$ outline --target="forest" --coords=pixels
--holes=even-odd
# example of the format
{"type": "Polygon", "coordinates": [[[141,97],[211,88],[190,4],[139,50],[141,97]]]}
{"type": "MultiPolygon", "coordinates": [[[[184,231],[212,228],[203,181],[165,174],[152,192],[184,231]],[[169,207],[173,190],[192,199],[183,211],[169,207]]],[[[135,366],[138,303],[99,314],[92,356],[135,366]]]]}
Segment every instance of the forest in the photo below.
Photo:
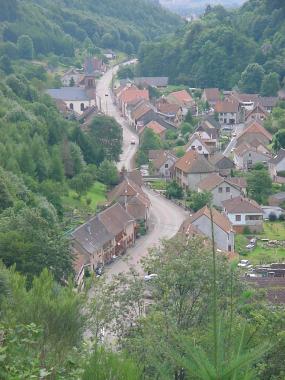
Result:
{"type": "Polygon", "coordinates": [[[15,43],[20,35],[29,35],[33,40],[36,53],[45,55],[51,53],[68,57],[73,57],[76,49],[81,47],[84,42],[90,42],[97,47],[109,48],[133,53],[137,51],[140,43],[144,40],[149,40],[166,33],[174,31],[182,23],[179,17],[147,1],[123,0],[119,2],[114,0],[98,1],[87,0],[81,1],[70,0],[72,1],[58,0],[54,1],[42,0],[14,0],[8,1],[0,0],[1,16],[0,35],[2,35],[3,41],[15,43]]]}
{"type": "Polygon", "coordinates": [[[280,87],[285,75],[284,61],[285,57],[285,5],[283,0],[250,0],[237,10],[230,11],[220,6],[208,6],[202,18],[180,28],[173,36],[165,38],[161,42],[147,43],[142,43],[139,52],[141,75],[164,75],[169,76],[172,83],[188,84],[192,87],[217,87],[223,89],[231,89],[236,86],[245,92],[259,92],[261,88],[261,82],[264,77],[269,80],[273,77],[280,87]],[[253,88],[247,88],[249,82],[245,80],[249,73],[259,83],[253,88]]]}

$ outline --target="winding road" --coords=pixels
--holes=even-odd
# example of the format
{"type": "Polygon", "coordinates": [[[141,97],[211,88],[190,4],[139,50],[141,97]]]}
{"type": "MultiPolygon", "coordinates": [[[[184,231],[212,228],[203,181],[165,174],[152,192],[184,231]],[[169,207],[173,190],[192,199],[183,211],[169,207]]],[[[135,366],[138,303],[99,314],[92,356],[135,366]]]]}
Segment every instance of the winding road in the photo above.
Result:
{"type": "MultiPolygon", "coordinates": [[[[149,189],[145,188],[144,190],[150,198],[151,204],[150,220],[149,223],[150,227],[147,235],[138,239],[134,247],[128,250],[124,257],[114,262],[106,268],[106,274],[109,278],[123,272],[127,272],[130,267],[135,267],[139,272],[143,272],[139,261],[147,254],[149,249],[159,244],[162,238],[170,238],[175,235],[187,215],[185,211],[168,200],[149,189]]],[[[118,69],[118,65],[105,73],[100,79],[97,84],[97,96],[101,102],[101,108],[104,113],[115,118],[118,123],[122,126],[123,132],[123,151],[118,166],[119,171],[124,166],[127,170],[132,169],[134,156],[136,152],[138,144],[138,136],[129,128],[125,119],[121,117],[120,113],[113,103],[110,88],[112,77],[118,69]],[[130,144],[132,140],[136,141],[135,145],[130,144]]]]}

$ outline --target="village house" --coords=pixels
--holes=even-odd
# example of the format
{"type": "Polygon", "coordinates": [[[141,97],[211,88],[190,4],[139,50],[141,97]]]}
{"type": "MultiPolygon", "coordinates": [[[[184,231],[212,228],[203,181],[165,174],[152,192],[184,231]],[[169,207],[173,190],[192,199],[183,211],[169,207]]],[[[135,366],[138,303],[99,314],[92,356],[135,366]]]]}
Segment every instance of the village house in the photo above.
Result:
{"type": "Polygon", "coordinates": [[[136,86],[141,87],[148,88],[150,85],[150,87],[159,88],[164,88],[168,86],[168,77],[135,77],[132,81],[136,86]]]}
{"type": "Polygon", "coordinates": [[[205,144],[200,135],[198,132],[195,132],[190,138],[188,143],[185,148],[186,152],[187,152],[191,150],[197,151],[200,154],[202,154],[206,157],[208,157],[212,151],[212,148],[211,148],[205,144]]]}
{"type": "Polygon", "coordinates": [[[237,124],[241,122],[241,116],[240,107],[238,101],[232,100],[225,100],[223,101],[218,101],[215,105],[215,111],[218,115],[218,117],[220,124],[231,124],[229,125],[237,124]]]}
{"type": "MultiPolygon", "coordinates": [[[[234,252],[235,242],[235,233],[233,229],[232,225],[227,217],[216,210],[217,209],[212,208],[213,227],[214,233],[215,244],[217,248],[224,252],[234,252]]],[[[204,236],[212,240],[212,230],[211,213],[209,207],[205,206],[193,215],[186,219],[183,223],[180,228],[179,233],[187,237],[190,234],[196,234],[204,236]]]]}
{"type": "Polygon", "coordinates": [[[166,98],[169,103],[178,105],[182,108],[183,116],[186,116],[189,110],[194,110],[195,108],[195,102],[191,95],[185,90],[179,90],[181,91],[176,91],[169,94],[166,98]]]}
{"type": "Polygon", "coordinates": [[[203,141],[211,150],[215,150],[215,148],[218,148],[219,144],[220,124],[212,118],[208,117],[208,118],[202,121],[197,127],[195,132],[199,134],[203,141]]]}
{"type": "Polygon", "coordinates": [[[154,112],[153,107],[149,102],[144,100],[144,101],[139,102],[138,104],[131,108],[131,111],[128,118],[129,120],[129,125],[133,127],[138,131],[148,123],[153,120],[153,118],[154,112]]]}
{"type": "Polygon", "coordinates": [[[242,170],[248,170],[252,168],[255,164],[260,163],[267,164],[271,157],[270,151],[262,144],[258,141],[254,142],[251,142],[251,144],[243,143],[237,147],[234,151],[234,162],[237,169],[242,170]]]}
{"type": "Polygon", "coordinates": [[[217,169],[217,170],[221,176],[229,176],[234,168],[235,168],[235,165],[233,161],[229,158],[225,156],[220,152],[215,152],[213,155],[209,156],[209,160],[213,166],[214,165],[217,169]]]}
{"type": "Polygon", "coordinates": [[[160,151],[156,151],[155,158],[150,159],[150,167],[153,174],[155,176],[161,177],[166,179],[170,179],[172,175],[175,162],[177,161],[177,158],[173,152],[169,151],[158,150],[160,151]]]}
{"type": "Polygon", "coordinates": [[[185,189],[197,190],[197,186],[199,182],[211,173],[218,171],[203,155],[197,153],[196,151],[190,150],[184,156],[177,160],[174,166],[174,171],[173,175],[178,184],[185,189]]]}
{"type": "Polygon", "coordinates": [[[253,109],[245,113],[245,122],[254,121],[254,120],[258,121],[262,121],[261,122],[267,119],[269,115],[269,112],[260,104],[256,104],[253,109]]]}
{"type": "Polygon", "coordinates": [[[280,172],[284,172],[285,174],[285,149],[280,149],[277,154],[276,156],[269,160],[268,165],[270,175],[272,179],[273,180],[274,180],[278,177],[280,172]]]}
{"type": "Polygon", "coordinates": [[[198,183],[197,188],[198,188],[198,192],[202,192],[206,191],[212,193],[212,199],[213,205],[217,206],[222,208],[222,202],[229,199],[244,195],[241,187],[232,182],[230,178],[221,177],[218,173],[213,173],[208,175],[208,176],[198,183]]]}
{"type": "Polygon", "coordinates": [[[110,203],[115,201],[121,204],[128,213],[128,214],[132,216],[137,223],[136,227],[137,229],[139,223],[143,222],[147,228],[151,202],[140,186],[130,179],[126,172],[124,180],[119,184],[108,194],[108,199],[110,203]]]}
{"type": "Polygon", "coordinates": [[[81,86],[65,87],[54,89],[49,89],[46,91],[55,101],[59,101],[64,102],[67,108],[76,114],[81,115],[87,108],[91,107],[96,106],[96,101],[95,78],[93,75],[86,74],[81,82],[80,81],[81,86]]]}
{"type": "Polygon", "coordinates": [[[269,113],[271,113],[274,107],[276,107],[279,100],[278,97],[260,97],[259,100],[259,102],[265,110],[269,113]]]}
{"type": "Polygon", "coordinates": [[[95,271],[98,266],[101,266],[109,262],[112,258],[114,256],[122,255],[126,250],[134,244],[135,240],[135,221],[118,202],[110,207],[93,217],[85,223],[74,230],[71,234],[71,242],[73,255],[79,259],[76,264],[79,271],[76,276],[82,279],[82,271],[87,267],[94,271],[95,271]],[[80,261],[82,264],[80,267],[80,261]]]}
{"type": "Polygon", "coordinates": [[[164,140],[165,138],[165,134],[167,129],[164,127],[158,122],[154,120],[152,120],[141,129],[140,128],[139,135],[140,139],[146,129],[151,129],[160,139],[164,140]]]}
{"type": "Polygon", "coordinates": [[[183,120],[183,111],[181,106],[177,104],[170,103],[164,98],[162,98],[157,101],[155,105],[157,113],[159,114],[165,119],[177,126],[179,126],[183,120]]]}
{"type": "Polygon", "coordinates": [[[242,133],[238,136],[236,146],[240,145],[242,143],[252,144],[252,142],[258,141],[264,145],[265,146],[269,145],[270,144],[272,140],[272,136],[258,121],[254,120],[247,127],[242,133]]]}
{"type": "Polygon", "coordinates": [[[214,108],[217,102],[221,99],[221,95],[219,89],[217,88],[207,88],[203,90],[202,97],[201,96],[202,101],[206,102],[213,108],[214,108]]]}
{"type": "Polygon", "coordinates": [[[135,86],[126,86],[118,93],[117,97],[118,101],[118,105],[124,117],[127,115],[127,105],[137,100],[142,99],[149,101],[149,94],[148,90],[141,90],[139,89],[135,86]]]}
{"type": "Polygon", "coordinates": [[[254,233],[263,232],[263,212],[261,207],[253,200],[248,199],[241,196],[239,196],[222,202],[223,210],[232,224],[236,232],[241,233],[243,232],[245,227],[249,228],[250,231],[254,233]]]}

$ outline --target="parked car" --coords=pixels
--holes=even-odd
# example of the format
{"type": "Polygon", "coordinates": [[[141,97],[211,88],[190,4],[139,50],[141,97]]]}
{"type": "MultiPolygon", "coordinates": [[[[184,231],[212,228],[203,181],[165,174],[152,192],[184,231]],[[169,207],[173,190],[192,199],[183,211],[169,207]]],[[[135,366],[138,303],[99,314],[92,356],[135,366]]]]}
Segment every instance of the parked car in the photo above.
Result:
{"type": "Polygon", "coordinates": [[[136,144],[136,140],[135,139],[131,139],[131,145],[135,145],[136,144]]]}
{"type": "Polygon", "coordinates": [[[250,250],[254,248],[255,246],[256,245],[251,243],[247,245],[246,244],[246,248],[250,250]]]}
{"type": "Polygon", "coordinates": [[[145,282],[146,281],[150,281],[158,277],[158,275],[154,273],[146,275],[144,277],[145,282]]]}
{"type": "Polygon", "coordinates": [[[238,267],[244,268],[248,268],[247,269],[252,267],[252,266],[249,261],[250,260],[246,260],[245,259],[241,260],[238,264],[238,267]]]}

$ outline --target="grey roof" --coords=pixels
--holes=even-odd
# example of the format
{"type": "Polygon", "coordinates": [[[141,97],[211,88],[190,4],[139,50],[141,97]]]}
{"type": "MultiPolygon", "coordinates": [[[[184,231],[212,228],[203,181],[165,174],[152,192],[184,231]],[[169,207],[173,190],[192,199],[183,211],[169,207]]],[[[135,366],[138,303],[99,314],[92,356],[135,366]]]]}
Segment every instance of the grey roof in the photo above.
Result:
{"type": "Polygon", "coordinates": [[[90,99],[90,98],[84,88],[76,87],[61,87],[63,88],[55,89],[49,89],[46,91],[48,95],[50,95],[52,98],[61,100],[66,101],[85,101],[90,99]]]}
{"type": "Polygon", "coordinates": [[[142,85],[146,85],[154,87],[166,87],[168,84],[168,77],[138,77],[134,78],[134,83],[139,86],[142,85]]]}
{"type": "Polygon", "coordinates": [[[91,254],[103,247],[103,245],[113,239],[114,236],[105,228],[104,224],[100,221],[98,216],[95,216],[87,222],[76,229],[71,235],[80,246],[82,246],[84,250],[91,254]]]}
{"type": "Polygon", "coordinates": [[[269,159],[269,163],[276,164],[280,163],[285,157],[285,149],[283,149],[281,148],[278,152],[278,154],[270,160],[269,159]]]}
{"type": "Polygon", "coordinates": [[[210,162],[215,165],[218,169],[231,169],[235,167],[234,162],[230,159],[222,154],[221,152],[217,152],[210,158],[210,162]]]}
{"type": "Polygon", "coordinates": [[[278,200],[284,200],[285,198],[285,192],[280,192],[275,194],[274,194],[270,197],[273,198],[274,198],[278,200]]]}
{"type": "Polygon", "coordinates": [[[262,106],[265,107],[275,107],[278,101],[278,97],[260,97],[259,100],[262,106]]]}

